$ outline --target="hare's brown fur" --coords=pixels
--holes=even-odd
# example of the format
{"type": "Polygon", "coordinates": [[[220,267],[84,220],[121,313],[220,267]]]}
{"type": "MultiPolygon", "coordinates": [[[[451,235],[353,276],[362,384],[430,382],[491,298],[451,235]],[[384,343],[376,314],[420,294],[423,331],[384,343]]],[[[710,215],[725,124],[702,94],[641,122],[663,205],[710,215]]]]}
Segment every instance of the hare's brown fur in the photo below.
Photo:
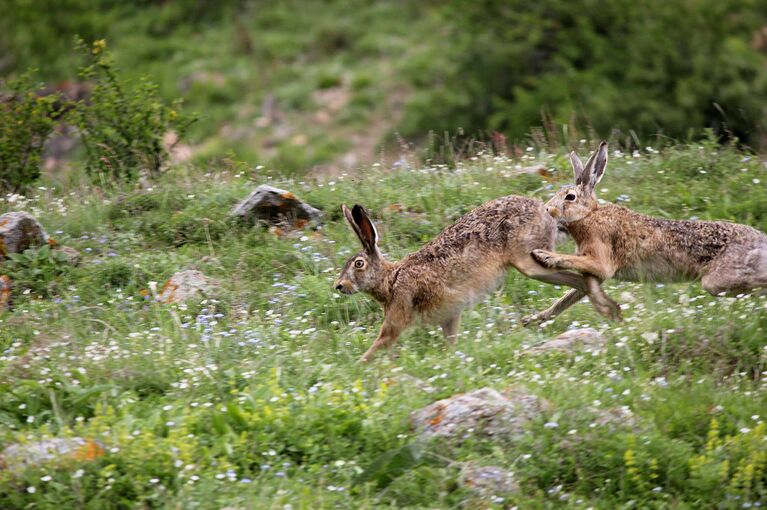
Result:
{"type": "MultiPolygon", "coordinates": [[[[566,285],[578,289],[584,295],[591,292],[584,277],[573,273],[549,270],[534,261],[530,253],[537,248],[553,249],[557,232],[556,222],[548,215],[542,202],[527,197],[509,196],[486,203],[463,216],[421,249],[397,262],[384,260],[377,247],[377,232],[362,208],[356,205],[352,212],[344,206],[345,216],[363,244],[363,249],[346,263],[336,283],[336,288],[345,293],[366,292],[382,304],[385,316],[379,337],[361,359],[367,362],[378,348],[394,343],[401,332],[417,319],[430,323],[440,324],[447,339],[453,343],[457,335],[462,310],[480,300],[500,282],[511,265],[527,276],[551,283],[566,285]]],[[[617,305],[600,292],[594,306],[603,314],[615,317],[619,314],[617,305]]],[[[559,308],[552,307],[545,312],[550,317],[560,312],[559,308]]]]}
{"type": "Polygon", "coordinates": [[[578,245],[577,255],[559,254],[544,250],[535,250],[533,256],[549,269],[576,270],[602,280],[612,278],[628,281],[650,281],[665,282],[701,280],[704,289],[714,295],[743,293],[767,287],[767,235],[749,226],[721,221],[671,220],[647,216],[613,204],[599,205],[592,190],[601,177],[607,160],[606,146],[604,142],[583,169],[575,155],[571,157],[576,175],[576,186],[562,190],[547,203],[548,211],[565,226],[578,245]]]}

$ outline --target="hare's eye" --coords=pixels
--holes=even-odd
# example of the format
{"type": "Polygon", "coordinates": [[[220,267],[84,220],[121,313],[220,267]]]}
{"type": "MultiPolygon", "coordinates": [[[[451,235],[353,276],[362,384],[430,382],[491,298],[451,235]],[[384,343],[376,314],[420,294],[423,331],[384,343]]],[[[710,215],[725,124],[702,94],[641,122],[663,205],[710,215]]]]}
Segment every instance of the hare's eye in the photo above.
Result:
{"type": "Polygon", "coordinates": [[[576,199],[576,195],[571,193],[568,193],[565,198],[565,200],[569,201],[573,201],[576,199]]]}
{"type": "Polygon", "coordinates": [[[357,268],[362,268],[364,265],[364,261],[361,259],[357,259],[354,263],[354,267],[357,268]]]}

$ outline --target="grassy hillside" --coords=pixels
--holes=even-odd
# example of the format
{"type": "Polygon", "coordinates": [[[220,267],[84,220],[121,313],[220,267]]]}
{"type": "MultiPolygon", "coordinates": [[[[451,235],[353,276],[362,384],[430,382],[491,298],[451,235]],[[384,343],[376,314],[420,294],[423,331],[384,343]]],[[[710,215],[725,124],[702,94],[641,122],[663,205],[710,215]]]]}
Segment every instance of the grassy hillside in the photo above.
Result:
{"type": "MultiPolygon", "coordinates": [[[[607,283],[606,290],[624,305],[624,324],[607,323],[583,302],[543,328],[522,329],[519,317],[543,308],[565,291],[510,273],[505,287],[465,314],[456,352],[447,351],[439,332],[429,327],[410,329],[393,349],[364,367],[355,362],[374,338],[382,313],[366,296],[337,296],[330,284],[348,255],[359,248],[341,218],[340,202],[365,204],[377,219],[385,252],[395,259],[419,247],[457,217],[484,201],[508,193],[546,198],[571,176],[564,154],[531,149],[518,160],[482,154],[455,169],[437,166],[388,173],[369,167],[359,175],[322,183],[256,176],[235,167],[211,173],[197,167],[177,166],[144,191],[41,187],[32,198],[6,197],[0,210],[27,210],[37,215],[57,242],[78,249],[84,257],[78,268],[31,258],[25,267],[3,265],[15,282],[15,309],[0,316],[0,447],[50,437],[82,436],[105,448],[66,464],[34,467],[19,473],[0,471],[0,508],[294,508],[747,508],[767,501],[767,350],[767,296],[713,299],[696,284],[646,285],[607,283]],[[543,417],[534,421],[520,440],[471,439],[460,444],[438,441],[425,445],[429,462],[406,470],[385,487],[352,482],[384,453],[414,442],[407,415],[438,399],[483,387],[523,387],[549,402],[543,417]],[[264,181],[287,188],[326,213],[322,229],[284,236],[232,223],[225,215],[235,202],[264,181]],[[220,295],[199,304],[168,306],[151,300],[151,286],[186,268],[197,268],[220,281],[220,295]],[[571,328],[589,325],[603,331],[611,343],[597,354],[529,356],[524,349],[571,328]],[[457,482],[463,463],[511,468],[519,484],[519,492],[480,501],[457,482]],[[556,170],[550,177],[515,174],[515,168],[540,162],[556,170]],[[599,417],[629,410],[636,423],[614,428],[599,417]]],[[[767,231],[767,170],[759,158],[707,142],[699,145],[613,154],[598,193],[604,199],[663,217],[735,220],[767,231]]]]}
{"type": "Polygon", "coordinates": [[[767,76],[767,19],[759,0],[703,0],[633,4],[622,1],[558,0],[497,2],[454,0],[448,2],[345,0],[301,1],[192,0],[121,2],[110,0],[6,0],[6,15],[0,18],[0,77],[13,76],[33,67],[50,86],[65,90],[77,81],[81,55],[73,49],[76,35],[88,42],[106,40],[125,76],[158,83],[164,99],[182,98],[201,117],[190,133],[191,154],[200,163],[235,155],[236,160],[271,164],[284,173],[336,173],[380,160],[382,146],[396,160],[397,134],[423,145],[443,145],[445,132],[457,137],[489,139],[495,131],[504,134],[510,142],[524,143],[531,129],[542,125],[549,136],[561,137],[561,126],[566,125],[565,142],[573,142],[591,132],[633,148],[658,138],[697,139],[706,127],[756,148],[765,147],[767,76]]]}

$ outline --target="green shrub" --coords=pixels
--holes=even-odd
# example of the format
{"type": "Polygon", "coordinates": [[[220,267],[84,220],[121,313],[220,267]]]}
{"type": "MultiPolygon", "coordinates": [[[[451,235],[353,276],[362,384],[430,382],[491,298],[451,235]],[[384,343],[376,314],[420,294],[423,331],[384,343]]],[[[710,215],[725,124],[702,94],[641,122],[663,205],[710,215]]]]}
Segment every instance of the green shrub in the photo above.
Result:
{"type": "Polygon", "coordinates": [[[86,170],[94,179],[103,183],[120,180],[129,181],[136,179],[143,171],[153,175],[159,173],[168,156],[167,150],[163,145],[163,136],[170,131],[175,131],[180,139],[194,119],[180,114],[180,100],[168,105],[159,98],[156,85],[143,79],[134,88],[128,88],[121,78],[111,56],[105,51],[106,43],[101,39],[88,48],[81,44],[90,61],[81,71],[82,78],[95,82],[89,103],[79,102],[74,116],[86,151],[86,170]]]}
{"type": "Polygon", "coordinates": [[[8,82],[4,86],[0,85],[0,190],[20,191],[38,179],[40,174],[41,155],[45,141],[57,123],[54,119],[58,112],[56,95],[40,96],[34,92],[42,86],[33,83],[29,74],[8,82]],[[3,88],[7,91],[6,97],[2,97],[3,88]]]}
{"type": "Polygon", "coordinates": [[[9,255],[9,261],[5,263],[4,268],[17,288],[29,290],[39,296],[47,296],[53,293],[56,286],[56,280],[68,271],[69,267],[67,257],[60,251],[53,250],[46,245],[39,248],[30,248],[21,253],[13,253],[9,255]]]}

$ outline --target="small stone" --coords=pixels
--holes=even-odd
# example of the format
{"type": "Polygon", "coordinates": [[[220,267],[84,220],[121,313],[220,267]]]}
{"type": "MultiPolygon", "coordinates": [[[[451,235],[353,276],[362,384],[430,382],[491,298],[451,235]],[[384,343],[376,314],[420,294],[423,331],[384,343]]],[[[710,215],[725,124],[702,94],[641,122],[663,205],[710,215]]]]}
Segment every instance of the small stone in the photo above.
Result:
{"type": "Polygon", "coordinates": [[[408,374],[398,374],[385,379],[386,384],[390,386],[405,387],[413,388],[426,393],[435,393],[437,389],[424,380],[408,374]]]}
{"type": "Polygon", "coordinates": [[[476,466],[469,464],[462,469],[459,481],[460,485],[470,490],[482,498],[487,499],[504,494],[515,492],[518,490],[518,486],[514,479],[513,473],[498,466],[476,466]]]}
{"type": "Polygon", "coordinates": [[[163,286],[157,300],[164,303],[179,303],[194,299],[200,299],[214,294],[220,283],[216,280],[208,277],[201,272],[196,270],[186,270],[175,273],[163,286]]]}
{"type": "Polygon", "coordinates": [[[631,293],[627,291],[623,291],[620,295],[619,297],[622,302],[631,303],[637,302],[635,296],[631,293]]]}
{"type": "Polygon", "coordinates": [[[503,439],[515,439],[522,435],[527,424],[533,419],[541,415],[543,406],[538,397],[519,389],[508,391],[503,394],[491,388],[484,388],[465,394],[460,394],[435,402],[424,408],[413,412],[410,417],[411,423],[423,440],[436,437],[459,438],[467,434],[479,437],[497,437],[503,439]]]}
{"type": "Polygon", "coordinates": [[[266,185],[261,185],[246,198],[232,208],[229,214],[249,222],[256,222],[261,221],[271,225],[279,225],[291,228],[303,228],[311,222],[318,223],[322,215],[321,211],[303,202],[292,193],[288,191],[266,185]]]}
{"type": "Polygon", "coordinates": [[[41,224],[32,216],[25,212],[11,212],[0,215],[0,261],[4,260],[9,254],[22,252],[29,248],[44,245],[48,242],[48,236],[41,224]]]}
{"type": "Polygon", "coordinates": [[[613,431],[619,429],[629,429],[636,430],[638,427],[638,422],[635,414],[626,406],[620,407],[603,408],[593,407],[588,407],[586,410],[594,416],[593,422],[599,427],[606,427],[613,431]]]}
{"type": "Polygon", "coordinates": [[[78,265],[81,259],[81,255],[80,252],[73,248],[66,246],[58,246],[54,250],[60,253],[64,256],[68,264],[73,265],[78,265]]]}
{"type": "Polygon", "coordinates": [[[527,349],[527,353],[538,354],[550,352],[572,352],[576,350],[582,350],[589,352],[601,349],[607,344],[607,338],[594,328],[583,328],[568,331],[554,338],[527,349]]]}
{"type": "Polygon", "coordinates": [[[535,174],[543,176],[547,176],[549,173],[546,166],[542,164],[538,164],[530,166],[526,167],[523,167],[515,170],[514,173],[521,174],[535,174]]]}

